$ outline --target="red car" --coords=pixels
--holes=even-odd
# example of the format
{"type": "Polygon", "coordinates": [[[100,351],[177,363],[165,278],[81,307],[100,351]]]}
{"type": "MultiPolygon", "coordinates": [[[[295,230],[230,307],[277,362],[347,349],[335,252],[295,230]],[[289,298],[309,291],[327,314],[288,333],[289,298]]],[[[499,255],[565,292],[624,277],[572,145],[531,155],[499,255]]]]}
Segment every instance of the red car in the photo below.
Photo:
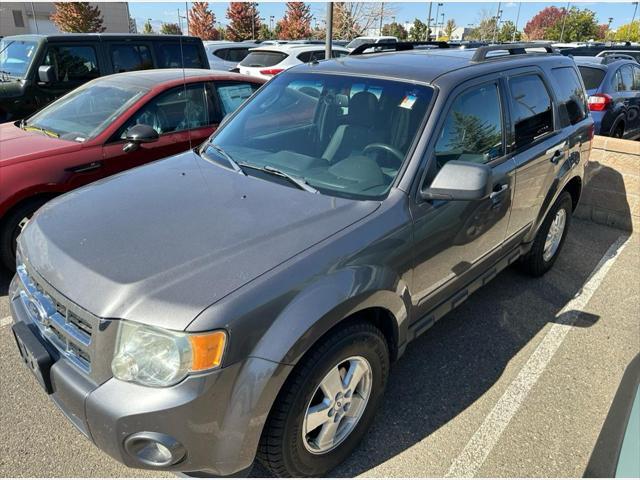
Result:
{"type": "Polygon", "coordinates": [[[0,125],[0,260],[12,271],[15,267],[15,241],[22,227],[39,207],[53,197],[102,178],[197,146],[213,133],[224,116],[234,110],[262,84],[264,80],[231,73],[192,69],[164,69],[130,72],[99,78],[78,88],[24,121],[0,125]]]}

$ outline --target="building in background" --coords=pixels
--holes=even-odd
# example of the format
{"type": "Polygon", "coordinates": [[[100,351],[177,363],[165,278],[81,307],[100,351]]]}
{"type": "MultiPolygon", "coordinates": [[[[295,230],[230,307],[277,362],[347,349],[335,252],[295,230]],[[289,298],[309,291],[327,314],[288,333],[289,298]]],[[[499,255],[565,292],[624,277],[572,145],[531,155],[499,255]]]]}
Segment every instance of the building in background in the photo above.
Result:
{"type": "MultiPolygon", "coordinates": [[[[47,34],[60,33],[50,18],[55,9],[53,2],[6,2],[2,1],[0,5],[0,37],[5,36],[23,34],[47,34]]],[[[108,33],[129,33],[130,28],[128,2],[102,2],[91,4],[99,6],[103,19],[103,25],[108,33]]]]}

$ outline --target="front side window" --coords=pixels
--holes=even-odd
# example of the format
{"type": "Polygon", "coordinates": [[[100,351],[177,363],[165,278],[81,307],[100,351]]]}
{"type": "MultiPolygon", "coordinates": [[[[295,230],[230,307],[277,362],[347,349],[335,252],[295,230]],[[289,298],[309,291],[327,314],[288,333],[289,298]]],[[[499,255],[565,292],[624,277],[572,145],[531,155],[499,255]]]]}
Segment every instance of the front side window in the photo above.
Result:
{"type": "Polygon", "coordinates": [[[53,67],[56,80],[61,83],[72,82],[85,82],[100,76],[97,61],[95,49],[91,46],[71,45],[69,46],[50,46],[43,62],[44,65],[53,67]]]}
{"type": "Polygon", "coordinates": [[[220,102],[222,117],[234,111],[248,98],[249,98],[258,87],[252,84],[244,83],[235,83],[224,85],[217,84],[215,86],[220,102]]]}
{"type": "Polygon", "coordinates": [[[123,137],[129,128],[137,124],[143,124],[151,126],[160,135],[211,125],[213,121],[211,117],[212,106],[203,84],[192,84],[185,87],[181,86],[172,89],[159,95],[137,111],[127,123],[122,132],[123,137]]]}
{"type": "Polygon", "coordinates": [[[99,134],[143,95],[147,93],[147,89],[116,83],[111,83],[101,80],[85,84],[48,106],[27,120],[25,129],[31,126],[52,132],[62,138],[79,142],[83,142],[99,134]]]}
{"type": "Polygon", "coordinates": [[[552,73],[557,86],[558,106],[561,128],[570,125],[575,125],[587,117],[588,113],[588,106],[585,92],[573,67],[552,68],[552,73]]]}
{"type": "Polygon", "coordinates": [[[0,41],[0,82],[4,75],[19,78],[24,78],[37,50],[37,43],[32,41],[4,39],[0,41]]]}
{"type": "MultiPolygon", "coordinates": [[[[211,142],[221,148],[238,163],[256,167],[245,171],[252,175],[257,168],[272,167],[304,180],[322,193],[350,198],[379,198],[387,193],[399,171],[424,121],[433,93],[432,87],[396,81],[326,74],[288,73],[276,77],[264,87],[221,129],[212,137],[211,142]],[[380,93],[379,99],[369,88],[380,93]],[[362,86],[357,89],[352,88],[356,83],[362,86]]],[[[225,162],[214,148],[205,146],[201,152],[204,158],[221,163],[225,162]]]]}
{"type": "Polygon", "coordinates": [[[111,56],[114,72],[119,73],[131,71],[150,69],[154,68],[153,60],[150,49],[145,45],[138,45],[126,44],[124,45],[114,45],[111,49],[111,56]]]}
{"type": "Polygon", "coordinates": [[[548,133],[554,131],[552,103],[547,89],[541,78],[537,75],[524,75],[510,78],[509,83],[511,94],[511,103],[515,135],[515,148],[521,148],[527,146],[548,133]]]}
{"type": "Polygon", "coordinates": [[[502,114],[499,92],[496,84],[490,83],[479,87],[475,87],[459,95],[454,101],[447,115],[435,147],[436,164],[439,169],[447,162],[453,160],[464,161],[476,163],[485,163],[504,155],[502,114]]]}
{"type": "Polygon", "coordinates": [[[192,44],[168,43],[163,43],[157,47],[159,66],[159,68],[190,68],[205,68],[200,57],[200,51],[196,45],[192,44]]]}

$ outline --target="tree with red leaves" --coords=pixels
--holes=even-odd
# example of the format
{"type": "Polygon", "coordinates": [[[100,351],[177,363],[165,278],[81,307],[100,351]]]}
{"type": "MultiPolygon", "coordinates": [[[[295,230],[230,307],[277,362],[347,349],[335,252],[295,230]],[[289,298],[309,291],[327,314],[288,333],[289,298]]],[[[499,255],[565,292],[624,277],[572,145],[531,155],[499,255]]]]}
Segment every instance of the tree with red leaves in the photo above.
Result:
{"type": "Polygon", "coordinates": [[[189,18],[189,31],[190,35],[199,37],[203,40],[219,40],[219,31],[215,28],[216,19],[215,15],[209,8],[209,2],[193,2],[188,16],[189,18]]]}
{"type": "Polygon", "coordinates": [[[260,31],[261,24],[259,14],[257,7],[257,3],[253,2],[230,2],[226,12],[226,16],[230,21],[226,31],[226,35],[229,40],[236,41],[241,41],[251,39],[256,39],[260,31]]]}
{"type": "Polygon", "coordinates": [[[543,9],[528,22],[524,29],[527,39],[534,40],[545,39],[548,31],[555,30],[558,24],[561,24],[565,13],[565,8],[558,8],[554,6],[550,6],[543,9]]]}
{"type": "Polygon", "coordinates": [[[99,33],[104,31],[102,15],[98,6],[92,6],[87,2],[54,2],[55,8],[55,12],[49,17],[61,32],[75,33],[99,33]]]}
{"type": "Polygon", "coordinates": [[[312,16],[310,11],[310,7],[303,2],[287,2],[287,9],[283,18],[278,22],[279,28],[278,38],[283,39],[306,39],[312,36],[311,20],[312,16]]]}

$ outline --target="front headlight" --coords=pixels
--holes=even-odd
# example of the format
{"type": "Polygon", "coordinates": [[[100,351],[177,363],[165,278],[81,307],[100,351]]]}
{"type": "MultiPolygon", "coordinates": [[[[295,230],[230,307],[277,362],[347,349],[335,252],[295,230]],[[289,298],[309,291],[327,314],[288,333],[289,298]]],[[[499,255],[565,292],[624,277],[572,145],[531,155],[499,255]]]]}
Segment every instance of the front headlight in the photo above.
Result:
{"type": "Polygon", "coordinates": [[[115,353],[111,365],[113,376],[121,380],[156,387],[166,387],[180,382],[189,373],[211,369],[220,366],[226,342],[226,332],[220,331],[193,334],[166,330],[126,321],[120,321],[115,353]]]}

